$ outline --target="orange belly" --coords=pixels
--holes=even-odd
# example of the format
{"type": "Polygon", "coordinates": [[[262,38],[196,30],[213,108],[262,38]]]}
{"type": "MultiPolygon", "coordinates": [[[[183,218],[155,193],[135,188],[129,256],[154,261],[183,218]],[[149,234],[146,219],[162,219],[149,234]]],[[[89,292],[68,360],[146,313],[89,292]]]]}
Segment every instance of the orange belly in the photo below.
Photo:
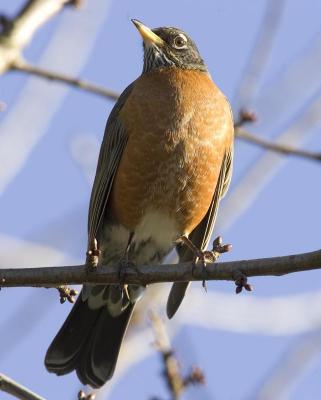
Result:
{"type": "Polygon", "coordinates": [[[168,69],[161,72],[146,74],[138,80],[133,91],[121,112],[120,117],[128,136],[128,142],[124,152],[114,181],[111,200],[111,209],[116,220],[133,232],[148,211],[158,210],[174,219],[178,234],[189,234],[201,221],[209,208],[216,186],[224,153],[231,144],[233,133],[233,125],[228,103],[209,77],[198,71],[184,71],[173,69],[168,69]]]}

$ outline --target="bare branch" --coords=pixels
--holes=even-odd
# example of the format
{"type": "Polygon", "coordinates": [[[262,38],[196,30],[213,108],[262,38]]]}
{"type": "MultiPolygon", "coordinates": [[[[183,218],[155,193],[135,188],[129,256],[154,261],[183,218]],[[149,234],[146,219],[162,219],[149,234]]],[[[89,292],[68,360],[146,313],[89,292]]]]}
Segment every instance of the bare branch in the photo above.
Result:
{"type": "Polygon", "coordinates": [[[46,22],[61,10],[66,5],[78,6],[80,2],[75,0],[29,0],[22,8],[13,20],[7,20],[3,24],[3,29],[0,35],[0,75],[10,70],[16,70],[47,79],[62,82],[81,89],[110,99],[117,100],[118,94],[95,84],[60,73],[40,68],[29,64],[22,59],[22,51],[32,39],[36,31],[46,22]]]}
{"type": "Polygon", "coordinates": [[[21,59],[17,59],[12,65],[10,69],[26,73],[43,78],[53,81],[64,83],[94,94],[114,100],[118,100],[119,94],[113,91],[87,81],[69,76],[68,75],[52,71],[34,66],[26,62],[21,59]]]}
{"type": "Polygon", "coordinates": [[[268,63],[269,58],[273,48],[276,36],[278,32],[278,27],[282,19],[283,11],[285,7],[286,0],[271,0],[266,3],[265,13],[260,24],[260,29],[256,37],[254,45],[241,78],[241,81],[237,87],[235,97],[236,101],[232,104],[237,108],[242,107],[251,103],[258,90],[259,82],[268,63]]]}
{"type": "Polygon", "coordinates": [[[161,353],[164,368],[163,373],[168,389],[172,396],[173,400],[179,399],[186,388],[191,385],[201,384],[205,384],[205,378],[203,373],[200,368],[196,367],[192,368],[191,372],[187,376],[183,376],[179,362],[172,349],[168,335],[166,331],[165,325],[161,317],[154,312],[150,312],[149,315],[154,333],[155,337],[155,347],[161,353]]]}
{"type": "MultiPolygon", "coordinates": [[[[223,280],[236,281],[242,276],[278,276],[295,272],[312,270],[321,268],[321,250],[312,252],[286,256],[267,258],[216,263],[208,263],[204,274],[203,268],[195,268],[193,263],[170,264],[129,267],[125,272],[124,283],[145,285],[160,282],[197,281],[208,280],[223,280]]],[[[101,266],[95,270],[82,265],[68,266],[37,268],[0,269],[0,286],[5,287],[55,287],[70,284],[94,283],[98,284],[119,283],[119,266],[101,266]]]]}
{"type": "Polygon", "coordinates": [[[245,130],[240,127],[235,127],[235,135],[239,138],[251,143],[267,149],[278,153],[297,156],[317,161],[321,161],[321,153],[300,149],[294,147],[289,145],[272,142],[265,139],[249,132],[245,130]]]}
{"type": "Polygon", "coordinates": [[[163,375],[168,389],[172,396],[172,399],[175,400],[179,399],[183,391],[184,387],[184,379],[183,379],[178,361],[174,354],[173,350],[171,347],[169,339],[163,322],[161,318],[154,312],[150,312],[149,316],[151,322],[155,337],[155,346],[156,348],[162,356],[163,366],[163,375]]]}
{"type": "Polygon", "coordinates": [[[44,398],[31,391],[25,387],[19,384],[10,378],[3,374],[0,374],[0,390],[10,394],[18,399],[25,400],[45,400],[44,398]]]}
{"type": "Polygon", "coordinates": [[[290,145],[279,143],[269,141],[256,135],[251,133],[243,128],[247,123],[253,123],[257,121],[257,115],[252,111],[245,109],[240,109],[239,115],[234,124],[235,134],[238,138],[243,139],[251,143],[275,152],[287,155],[293,155],[301,157],[308,158],[313,159],[311,160],[321,161],[321,153],[313,152],[296,148],[290,145]]]}
{"type": "Polygon", "coordinates": [[[29,0],[22,8],[13,20],[7,20],[0,35],[0,74],[1,74],[9,70],[16,59],[17,60],[20,56],[22,51],[32,39],[36,31],[46,22],[60,11],[66,4],[74,4],[69,0],[29,0]]]}

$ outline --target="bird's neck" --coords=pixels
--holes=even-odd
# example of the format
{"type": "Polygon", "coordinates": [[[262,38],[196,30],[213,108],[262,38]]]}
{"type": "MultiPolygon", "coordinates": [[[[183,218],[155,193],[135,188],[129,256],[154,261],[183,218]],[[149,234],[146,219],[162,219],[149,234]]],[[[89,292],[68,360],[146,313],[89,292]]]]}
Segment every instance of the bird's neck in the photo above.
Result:
{"type": "Polygon", "coordinates": [[[152,46],[145,48],[144,54],[144,58],[143,73],[147,73],[152,71],[156,69],[167,67],[174,67],[175,63],[166,57],[166,55],[162,52],[158,51],[154,48],[152,46]]]}

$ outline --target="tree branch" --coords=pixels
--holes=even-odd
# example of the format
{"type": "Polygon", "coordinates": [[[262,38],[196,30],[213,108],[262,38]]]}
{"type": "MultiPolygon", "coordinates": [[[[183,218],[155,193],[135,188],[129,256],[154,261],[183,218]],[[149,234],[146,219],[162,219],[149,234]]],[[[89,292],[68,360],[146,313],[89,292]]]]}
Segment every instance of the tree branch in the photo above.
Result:
{"type": "Polygon", "coordinates": [[[234,123],[235,135],[239,138],[243,139],[251,143],[275,152],[288,155],[293,155],[311,159],[312,160],[321,161],[321,153],[313,152],[305,150],[298,149],[290,145],[283,144],[278,142],[271,142],[247,131],[242,127],[247,123],[252,123],[256,121],[257,117],[255,113],[249,110],[245,109],[241,109],[237,118],[234,123]]]}
{"type": "Polygon", "coordinates": [[[271,142],[258,136],[251,133],[245,130],[240,127],[235,127],[235,135],[241,139],[272,151],[277,152],[282,154],[291,155],[302,157],[321,162],[321,152],[319,153],[306,150],[298,149],[292,146],[275,142],[271,142]]]}
{"type": "Polygon", "coordinates": [[[154,346],[158,350],[162,357],[163,368],[162,375],[164,377],[166,385],[171,396],[172,400],[176,400],[180,398],[182,393],[184,389],[184,380],[182,376],[180,366],[178,361],[171,346],[169,338],[166,331],[165,326],[163,322],[159,316],[154,312],[150,310],[149,317],[151,322],[155,337],[155,341],[154,346]]]}
{"type": "Polygon", "coordinates": [[[76,78],[60,73],[37,67],[30,64],[21,59],[17,59],[12,65],[10,69],[26,73],[43,78],[53,81],[64,83],[94,94],[114,100],[118,100],[119,94],[113,91],[92,83],[91,82],[76,78]]]}
{"type": "Polygon", "coordinates": [[[20,58],[22,51],[32,39],[37,30],[46,22],[59,12],[66,5],[76,4],[75,0],[29,0],[22,8],[14,19],[5,21],[0,36],[0,74],[10,70],[13,63],[20,58]]]}
{"type": "Polygon", "coordinates": [[[24,400],[45,400],[44,398],[31,391],[25,387],[16,382],[10,378],[3,374],[0,374],[0,390],[12,395],[13,396],[19,399],[24,400]]]}
{"type": "MultiPolygon", "coordinates": [[[[213,263],[207,264],[206,273],[206,277],[202,268],[195,268],[193,263],[187,263],[141,266],[127,269],[125,275],[124,282],[130,284],[140,284],[144,285],[154,283],[165,282],[215,280],[222,280],[237,281],[244,276],[248,277],[255,276],[278,276],[295,272],[312,270],[321,268],[321,250],[312,252],[286,256],[248,260],[213,263]]],[[[101,266],[95,270],[90,269],[83,265],[76,266],[66,266],[56,267],[34,268],[0,269],[0,287],[55,287],[67,284],[74,284],[93,283],[98,284],[119,283],[119,266],[101,266]]]]}
{"type": "MultiPolygon", "coordinates": [[[[196,367],[192,368],[190,372],[187,376],[183,376],[180,364],[171,345],[167,334],[165,325],[161,317],[154,312],[152,310],[149,315],[155,337],[154,347],[158,350],[162,357],[163,367],[162,376],[164,377],[168,390],[172,397],[172,400],[176,400],[180,399],[183,393],[190,385],[205,384],[205,378],[203,373],[200,368],[196,367]]],[[[153,400],[157,400],[159,398],[154,396],[153,400]]]]}

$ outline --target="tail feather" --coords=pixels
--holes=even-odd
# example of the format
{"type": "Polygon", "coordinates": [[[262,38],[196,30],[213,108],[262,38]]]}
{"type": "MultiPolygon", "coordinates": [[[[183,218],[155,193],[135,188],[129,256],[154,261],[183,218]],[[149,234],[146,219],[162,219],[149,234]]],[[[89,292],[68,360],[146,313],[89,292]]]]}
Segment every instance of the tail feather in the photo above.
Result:
{"type": "Polygon", "coordinates": [[[180,306],[185,296],[185,294],[190,284],[190,282],[175,282],[172,286],[168,299],[167,304],[166,312],[169,319],[173,317],[180,306]]]}
{"type": "Polygon", "coordinates": [[[56,373],[58,375],[63,375],[75,370],[80,380],[84,384],[88,384],[94,387],[100,387],[113,376],[121,344],[135,304],[131,304],[122,314],[117,317],[112,317],[108,311],[107,307],[103,307],[99,309],[89,309],[87,301],[82,301],[82,297],[80,294],[73,308],[65,322],[51,344],[46,354],[45,361],[45,365],[48,371],[56,373]]]}
{"type": "MultiPolygon", "coordinates": [[[[169,296],[167,301],[167,305],[166,310],[168,318],[171,319],[175,315],[183,300],[185,296],[187,290],[190,285],[190,282],[176,282],[172,285],[169,296]]],[[[177,244],[176,248],[179,258],[179,262],[184,262],[193,260],[195,257],[191,250],[186,246],[181,244],[177,244]]],[[[193,234],[190,236],[193,237],[193,234]]]]}
{"type": "Polygon", "coordinates": [[[82,353],[76,368],[77,375],[82,383],[91,385],[96,388],[100,387],[108,380],[112,378],[116,365],[121,344],[134,308],[134,304],[130,304],[123,313],[116,317],[112,317],[109,313],[107,308],[103,308],[91,336],[82,353]]]}
{"type": "Polygon", "coordinates": [[[86,302],[82,302],[81,293],[67,318],[48,349],[45,358],[45,365],[48,371],[56,373],[58,375],[64,375],[74,370],[78,362],[80,352],[90,336],[91,330],[95,323],[100,313],[100,310],[90,310],[86,302]]]}

